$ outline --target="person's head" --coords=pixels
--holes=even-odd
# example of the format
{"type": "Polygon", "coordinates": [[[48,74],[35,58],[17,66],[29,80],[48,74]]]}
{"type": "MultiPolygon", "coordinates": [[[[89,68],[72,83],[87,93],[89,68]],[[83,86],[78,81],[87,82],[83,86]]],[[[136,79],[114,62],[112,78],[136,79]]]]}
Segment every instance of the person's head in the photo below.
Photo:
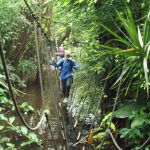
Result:
{"type": "Polygon", "coordinates": [[[71,51],[69,50],[65,50],[65,58],[70,58],[71,56],[71,51]]]}

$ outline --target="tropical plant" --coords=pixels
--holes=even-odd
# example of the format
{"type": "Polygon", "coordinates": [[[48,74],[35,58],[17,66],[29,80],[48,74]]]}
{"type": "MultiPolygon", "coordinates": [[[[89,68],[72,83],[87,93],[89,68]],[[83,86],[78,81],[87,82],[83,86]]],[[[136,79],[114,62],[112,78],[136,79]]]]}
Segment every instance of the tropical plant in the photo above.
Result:
{"type": "MultiPolygon", "coordinates": [[[[11,133],[11,136],[16,135],[20,138],[19,141],[20,144],[19,147],[23,147],[22,148],[32,144],[32,143],[36,143],[39,146],[41,146],[42,142],[38,136],[33,132],[29,131],[26,127],[21,125],[17,125],[16,120],[16,116],[13,114],[14,110],[13,104],[11,100],[6,97],[6,95],[7,91],[1,88],[0,89],[0,119],[1,123],[0,128],[1,133],[0,138],[0,147],[2,150],[5,149],[14,149],[18,147],[17,142],[16,143],[13,139],[15,138],[11,138],[8,134],[9,133],[11,133]],[[9,111],[11,108],[13,112],[9,112],[9,111]]],[[[30,113],[27,112],[30,112],[34,110],[30,105],[24,102],[24,103],[21,104],[20,108],[24,111],[26,115],[30,113]]]]}
{"type": "MultiPolygon", "coordinates": [[[[16,87],[21,88],[26,87],[25,81],[20,78],[19,75],[16,74],[16,70],[8,61],[7,64],[7,69],[9,73],[9,77],[11,82],[14,87],[16,87]]],[[[0,83],[4,88],[8,89],[8,88],[5,82],[6,82],[5,75],[4,77],[3,73],[0,75],[0,83]]],[[[1,63],[0,64],[0,70],[1,72],[5,72],[3,70],[3,67],[1,63]]],[[[13,90],[15,91],[18,89],[13,90]]]]}
{"type": "MultiPolygon", "coordinates": [[[[142,108],[142,109],[138,111],[134,111],[129,117],[130,122],[129,127],[124,128],[120,129],[121,138],[124,138],[126,142],[127,140],[129,143],[129,145],[127,146],[135,147],[135,149],[141,146],[147,136],[147,139],[150,135],[149,129],[150,121],[150,114],[148,112],[150,102],[149,104],[148,102],[147,106],[143,107],[142,108]]],[[[147,148],[149,147],[147,146],[146,146],[147,148]]]]}
{"type": "Polygon", "coordinates": [[[117,78],[113,84],[112,88],[116,89],[117,88],[119,89],[121,83],[121,87],[119,91],[120,95],[118,105],[118,107],[123,106],[123,107],[119,109],[114,113],[120,117],[125,118],[129,117],[131,122],[131,128],[125,127],[120,130],[121,138],[125,138],[130,140],[128,147],[132,148],[136,148],[135,143],[140,146],[143,137],[144,140],[150,135],[145,132],[149,123],[148,114],[144,111],[141,110],[142,105],[144,110],[148,109],[143,105],[148,105],[148,101],[145,100],[149,98],[149,91],[150,81],[149,83],[150,76],[149,72],[150,54],[149,56],[150,48],[150,24],[149,11],[147,17],[144,22],[137,26],[134,21],[130,10],[127,6],[127,11],[126,18],[123,14],[116,11],[118,18],[121,23],[121,27],[114,22],[116,26],[119,31],[119,34],[113,31],[101,23],[101,26],[108,32],[116,38],[112,39],[107,42],[107,45],[100,45],[100,47],[103,51],[99,54],[103,56],[108,54],[115,55],[115,63],[114,67],[109,74],[108,78],[117,78]],[[134,102],[140,102],[140,105],[137,103],[134,102]],[[121,100],[125,100],[122,103],[121,100]],[[134,115],[131,115],[133,111],[134,115]],[[140,132],[143,131],[143,133],[140,132]],[[142,95],[142,100],[141,98],[142,95]]]}
{"type": "Polygon", "coordinates": [[[33,72],[37,69],[36,68],[35,64],[33,60],[31,60],[27,59],[29,60],[25,59],[24,60],[20,60],[18,66],[17,65],[17,70],[18,74],[20,74],[22,78],[22,79],[29,78],[30,75],[31,77],[31,72],[33,72]]]}
{"type": "Polygon", "coordinates": [[[114,132],[116,131],[116,127],[114,123],[112,122],[110,122],[110,118],[112,117],[112,113],[110,113],[106,115],[105,116],[102,120],[98,128],[94,129],[93,132],[93,136],[94,134],[93,138],[98,141],[99,144],[96,145],[97,149],[100,147],[102,148],[103,147],[106,145],[110,144],[110,139],[109,141],[108,136],[106,130],[108,127],[114,132]]]}
{"type": "Polygon", "coordinates": [[[137,87],[137,94],[139,89],[143,89],[143,93],[145,88],[146,90],[147,88],[147,97],[149,97],[149,84],[150,86],[149,80],[150,76],[149,71],[149,64],[148,66],[150,59],[149,55],[150,49],[150,19],[149,14],[148,12],[147,18],[144,24],[141,25],[141,27],[136,25],[133,19],[131,12],[127,6],[127,18],[123,17],[117,10],[116,12],[120,21],[121,21],[123,27],[124,27],[125,31],[121,30],[121,28],[120,27],[116,25],[119,30],[123,35],[124,36],[121,36],[108,28],[104,25],[102,24],[100,25],[116,38],[114,41],[116,41],[120,43],[120,47],[116,47],[104,45],[100,45],[100,47],[107,50],[106,54],[115,54],[116,56],[117,66],[113,69],[111,74],[109,75],[112,76],[118,73],[118,68],[123,68],[122,72],[114,84],[114,85],[118,84],[121,79],[123,78],[123,80],[122,84],[126,85],[125,90],[127,91],[123,93],[127,93],[130,87],[132,86],[137,87]],[[124,58],[122,59],[118,56],[123,56],[124,58]],[[142,30],[139,29],[142,27],[142,30]]]}

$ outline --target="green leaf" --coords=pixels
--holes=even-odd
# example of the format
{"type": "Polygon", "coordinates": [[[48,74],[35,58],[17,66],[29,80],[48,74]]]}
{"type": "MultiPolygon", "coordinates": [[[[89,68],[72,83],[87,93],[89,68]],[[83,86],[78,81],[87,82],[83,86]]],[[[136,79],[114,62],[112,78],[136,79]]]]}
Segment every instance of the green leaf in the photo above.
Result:
{"type": "Polygon", "coordinates": [[[145,118],[140,115],[141,116],[139,116],[133,120],[131,124],[131,128],[135,128],[141,126],[142,126],[145,121],[145,118]]]}
{"type": "Polygon", "coordinates": [[[24,146],[32,144],[34,141],[25,141],[21,143],[21,147],[25,147],[24,146]]]}
{"type": "Polygon", "coordinates": [[[78,0],[79,3],[81,3],[85,0],[78,0]]]}
{"type": "Polygon", "coordinates": [[[127,46],[132,47],[132,44],[130,43],[125,39],[118,35],[114,32],[105,26],[106,25],[101,24],[101,26],[111,34],[118,39],[123,43],[126,45],[129,45],[127,46]]]}
{"type": "Polygon", "coordinates": [[[0,139],[0,143],[6,142],[10,142],[10,138],[6,137],[1,137],[0,139]]]}
{"type": "Polygon", "coordinates": [[[149,97],[149,75],[148,77],[149,74],[148,61],[150,50],[150,44],[148,47],[146,56],[143,60],[143,65],[145,77],[146,84],[147,90],[147,94],[148,96],[146,97],[149,97]]]}
{"type": "Polygon", "coordinates": [[[9,118],[9,122],[12,124],[15,120],[15,116],[13,116],[9,118]]]}
{"type": "Polygon", "coordinates": [[[114,84],[113,85],[113,86],[117,84],[123,77],[128,71],[130,68],[131,67],[127,67],[125,68],[124,68],[121,74],[114,84]]]}
{"type": "Polygon", "coordinates": [[[102,139],[107,135],[106,132],[102,132],[98,133],[98,134],[93,136],[94,139],[100,139],[98,140],[102,139]]]}
{"type": "Polygon", "coordinates": [[[112,121],[110,125],[110,122],[105,123],[115,132],[116,128],[114,123],[112,121]]]}
{"type": "Polygon", "coordinates": [[[24,102],[19,106],[22,107],[27,107],[29,105],[28,102],[24,102]]]}
{"type": "Polygon", "coordinates": [[[9,150],[13,150],[15,147],[15,145],[11,143],[6,143],[6,144],[9,148],[9,150]]]}
{"type": "Polygon", "coordinates": [[[142,48],[144,45],[142,37],[141,32],[139,28],[138,26],[138,36],[139,42],[142,48]]]}
{"type": "Polygon", "coordinates": [[[100,126],[101,126],[105,125],[106,121],[112,116],[112,113],[108,113],[110,114],[107,114],[101,122],[100,126]]]}
{"type": "Polygon", "coordinates": [[[127,49],[125,50],[113,47],[112,47],[105,45],[98,45],[101,47],[107,50],[110,50],[105,52],[105,50],[102,55],[106,54],[105,55],[111,54],[110,55],[114,54],[115,55],[132,56],[136,56],[139,55],[137,49],[132,49],[134,48],[130,49],[127,49]]]}
{"type": "Polygon", "coordinates": [[[16,131],[15,132],[19,133],[18,129],[12,126],[9,126],[6,128],[12,131],[16,131]]]}
{"type": "Polygon", "coordinates": [[[53,1],[51,0],[46,0],[43,4],[43,5],[47,5],[53,1]]]}
{"type": "Polygon", "coordinates": [[[19,106],[27,111],[34,111],[34,108],[31,106],[30,106],[28,102],[25,102],[23,103],[19,106]]]}
{"type": "Polygon", "coordinates": [[[28,129],[24,126],[20,126],[20,128],[22,132],[22,133],[26,135],[28,133],[28,129]]]}
{"type": "Polygon", "coordinates": [[[5,114],[0,114],[0,120],[4,120],[7,121],[8,119],[3,115],[5,114]]]}
{"type": "Polygon", "coordinates": [[[130,38],[127,39],[131,42],[129,43],[131,43],[136,46],[139,47],[140,47],[140,42],[139,44],[137,29],[132,16],[130,9],[127,7],[126,6],[127,14],[127,19],[126,19],[123,17],[122,16],[117,10],[116,12],[118,16],[118,17],[126,30],[129,35],[130,38]]]}
{"type": "Polygon", "coordinates": [[[133,134],[138,137],[142,137],[142,134],[141,134],[139,129],[135,128],[133,130],[133,134]]]}
{"type": "Polygon", "coordinates": [[[143,37],[144,45],[146,45],[150,40],[150,19],[148,17],[146,21],[147,22],[145,22],[143,31],[144,33],[143,32],[143,37]]]}
{"type": "Polygon", "coordinates": [[[127,4],[128,3],[132,0],[127,0],[127,4]]]}
{"type": "Polygon", "coordinates": [[[95,133],[99,131],[100,133],[101,130],[105,130],[103,128],[99,127],[95,129],[94,128],[93,133],[95,133]]]}
{"type": "Polygon", "coordinates": [[[1,131],[4,127],[5,126],[1,126],[0,124],[0,129],[1,131]]]}
{"type": "Polygon", "coordinates": [[[135,103],[131,103],[131,104],[126,105],[120,108],[114,112],[114,117],[119,118],[126,118],[130,116],[130,114],[131,116],[133,112],[139,110],[144,106],[142,105],[140,105],[135,103]]]}
{"type": "Polygon", "coordinates": [[[119,131],[121,135],[120,138],[124,138],[124,137],[128,136],[128,135],[130,131],[130,129],[126,128],[121,128],[121,130],[119,131]]]}
{"type": "Polygon", "coordinates": [[[38,138],[36,134],[34,132],[30,132],[28,135],[31,139],[37,142],[38,142],[38,138]]]}

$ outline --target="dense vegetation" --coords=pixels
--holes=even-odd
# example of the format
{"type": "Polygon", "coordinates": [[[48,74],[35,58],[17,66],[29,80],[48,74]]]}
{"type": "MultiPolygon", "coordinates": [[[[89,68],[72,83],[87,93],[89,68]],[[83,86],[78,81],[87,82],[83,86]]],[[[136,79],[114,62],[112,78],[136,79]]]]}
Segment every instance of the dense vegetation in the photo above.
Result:
{"type": "MultiPolygon", "coordinates": [[[[150,24],[149,15],[150,4],[149,1],[143,1],[139,2],[135,1],[113,1],[109,0],[105,1],[87,1],[83,0],[77,1],[60,1],[56,3],[56,15],[54,12],[55,25],[59,32],[55,33],[57,37],[68,35],[68,36],[64,42],[69,43],[72,49],[76,47],[76,53],[81,63],[81,69],[77,77],[77,93],[76,98],[79,104],[83,103],[82,111],[82,115],[80,115],[81,123],[88,115],[86,114],[95,114],[96,107],[100,100],[100,106],[96,114],[97,125],[98,127],[93,131],[94,137],[97,141],[97,148],[104,149],[113,149],[112,144],[112,140],[106,135],[106,129],[110,128],[113,132],[114,136],[123,148],[130,149],[138,149],[149,136],[149,112],[150,103],[149,102],[149,63],[150,59],[149,54],[150,29],[149,28],[150,24]],[[112,110],[116,113],[111,114],[112,110]],[[70,31],[69,36],[67,33],[70,31]],[[80,103],[80,98],[82,102],[80,103]]],[[[148,145],[145,149],[149,149],[148,145]]]]}
{"type": "MultiPolygon", "coordinates": [[[[100,149],[116,149],[109,135],[106,131],[111,131],[117,142],[123,149],[150,149],[150,145],[148,142],[141,148],[142,144],[150,137],[150,104],[149,100],[150,74],[149,75],[150,65],[150,4],[149,0],[138,1],[132,0],[82,0],[44,0],[35,0],[30,2],[31,7],[40,21],[45,32],[49,35],[50,39],[56,39],[58,45],[64,43],[66,49],[71,49],[75,57],[80,62],[80,70],[75,76],[76,93],[75,94],[75,105],[78,110],[80,123],[89,124],[85,121],[90,115],[94,116],[95,123],[91,125],[92,118],[89,123],[92,128],[93,140],[88,142],[95,148],[100,149]]],[[[6,0],[0,0],[0,25],[1,41],[4,45],[5,56],[9,65],[8,67],[12,83],[18,89],[24,88],[28,80],[31,71],[36,72],[36,62],[34,36],[33,19],[28,10],[22,2],[18,0],[12,0],[9,2],[6,0]]],[[[15,120],[15,116],[8,115],[6,106],[9,102],[11,108],[13,103],[10,103],[6,84],[2,70],[0,66],[1,71],[0,82],[0,120],[3,120],[4,124],[8,124],[6,127],[0,123],[0,130],[3,133],[0,138],[0,145],[5,148],[17,146],[10,139],[7,132],[13,131],[23,134],[32,142],[40,144],[39,139],[25,128],[21,126],[17,128],[12,124],[15,120]]],[[[23,147],[31,142],[21,142],[23,147]]]]}

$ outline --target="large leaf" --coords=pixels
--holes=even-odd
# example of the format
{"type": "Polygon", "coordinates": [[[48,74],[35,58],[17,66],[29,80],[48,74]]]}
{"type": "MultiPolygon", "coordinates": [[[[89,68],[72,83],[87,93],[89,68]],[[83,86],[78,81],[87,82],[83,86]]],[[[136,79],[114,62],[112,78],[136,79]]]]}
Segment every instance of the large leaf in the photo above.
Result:
{"type": "Polygon", "coordinates": [[[106,132],[101,132],[92,137],[95,139],[100,139],[98,140],[102,139],[107,135],[106,132]]]}
{"type": "Polygon", "coordinates": [[[149,74],[148,61],[150,50],[150,44],[147,49],[147,53],[145,58],[143,60],[143,65],[145,77],[146,84],[147,90],[147,94],[149,98],[149,74]]]}
{"type": "MultiPolygon", "coordinates": [[[[150,40],[150,16],[149,14],[147,18],[147,19],[144,25],[143,33],[143,37],[144,45],[146,45],[150,40]]],[[[148,13],[150,14],[150,12],[148,13]]]]}
{"type": "Polygon", "coordinates": [[[0,129],[1,131],[4,127],[5,126],[1,126],[0,124],[0,129]]]}
{"type": "Polygon", "coordinates": [[[138,37],[141,47],[145,46],[144,45],[141,33],[139,26],[138,29],[138,37]]]}
{"type": "Polygon", "coordinates": [[[116,128],[114,123],[112,121],[111,124],[109,120],[106,124],[111,128],[109,129],[112,129],[115,133],[116,128]]]}
{"type": "Polygon", "coordinates": [[[107,114],[101,122],[100,125],[101,126],[105,125],[108,120],[112,115],[111,111],[109,114],[107,114]]]}
{"type": "Polygon", "coordinates": [[[111,34],[118,39],[123,43],[126,45],[129,45],[127,46],[132,47],[132,44],[129,42],[124,38],[123,38],[111,30],[107,27],[105,25],[101,24],[101,26],[111,34]]]}
{"type": "Polygon", "coordinates": [[[4,120],[7,121],[8,119],[3,115],[5,114],[0,114],[0,120],[4,120]]]}
{"type": "Polygon", "coordinates": [[[139,110],[144,106],[142,105],[140,105],[135,103],[131,103],[131,104],[126,105],[122,107],[115,111],[114,116],[114,117],[119,118],[126,118],[130,116],[130,114],[131,116],[133,112],[139,110]]]}
{"type": "Polygon", "coordinates": [[[139,55],[137,49],[133,48],[124,50],[119,48],[112,47],[105,45],[98,45],[101,47],[107,50],[110,50],[105,52],[104,50],[104,53],[109,54],[121,55],[126,56],[138,56],[139,55]]]}
{"type": "Polygon", "coordinates": [[[125,36],[130,42],[131,43],[136,46],[139,47],[140,45],[138,38],[138,34],[137,29],[132,16],[130,9],[127,7],[127,19],[126,19],[123,17],[122,16],[117,10],[116,12],[118,16],[118,17],[126,30],[129,35],[129,37],[125,36]]]}
{"type": "Polygon", "coordinates": [[[121,74],[114,84],[113,85],[113,86],[117,84],[119,82],[129,69],[129,67],[125,67],[127,68],[124,68],[121,74]]]}
{"type": "Polygon", "coordinates": [[[31,144],[35,141],[25,141],[21,143],[21,147],[23,147],[31,144]]]}
{"type": "Polygon", "coordinates": [[[12,124],[15,120],[15,116],[13,116],[9,118],[9,122],[12,124]]]}
{"type": "Polygon", "coordinates": [[[28,133],[28,129],[24,126],[20,126],[20,128],[22,132],[22,133],[26,135],[28,133]]]}
{"type": "Polygon", "coordinates": [[[38,142],[38,138],[36,134],[33,132],[29,132],[28,134],[28,138],[29,136],[33,141],[38,142]]]}
{"type": "Polygon", "coordinates": [[[136,128],[134,127],[142,126],[145,121],[145,118],[140,116],[139,117],[134,119],[131,124],[131,128],[136,128]]]}

